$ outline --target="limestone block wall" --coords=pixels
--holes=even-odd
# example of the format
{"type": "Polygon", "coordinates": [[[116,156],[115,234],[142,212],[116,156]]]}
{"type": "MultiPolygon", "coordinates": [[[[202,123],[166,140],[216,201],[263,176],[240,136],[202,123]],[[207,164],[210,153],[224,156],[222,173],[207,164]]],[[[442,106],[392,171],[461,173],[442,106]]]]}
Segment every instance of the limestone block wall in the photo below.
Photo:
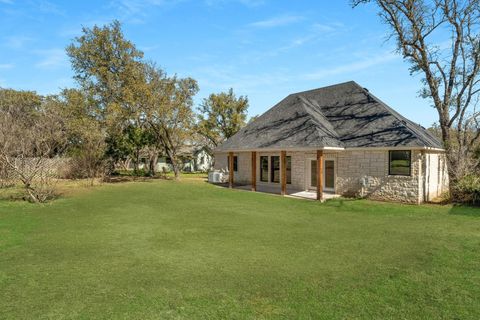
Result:
{"type": "Polygon", "coordinates": [[[226,153],[214,153],[214,163],[213,168],[216,170],[223,170],[227,171],[228,169],[228,154],[226,153]]]}
{"type": "Polygon", "coordinates": [[[363,151],[345,151],[337,154],[337,193],[349,196],[364,196],[373,199],[405,202],[410,203],[418,203],[422,201],[421,196],[421,190],[422,180],[420,179],[421,173],[421,153],[418,151],[412,151],[412,167],[410,176],[390,176],[388,173],[388,150],[382,150],[374,151],[367,150],[363,151]],[[362,184],[362,179],[365,183],[364,187],[362,184]]]}
{"type": "MultiPolygon", "coordinates": [[[[291,157],[292,172],[291,175],[291,184],[287,184],[287,189],[294,190],[304,190],[308,189],[307,182],[307,170],[310,170],[306,163],[310,159],[316,159],[316,152],[304,152],[297,151],[293,152],[287,152],[286,155],[291,157]]],[[[233,155],[238,157],[238,168],[237,172],[234,172],[234,179],[235,183],[244,184],[251,184],[251,152],[238,152],[233,155]]],[[[281,185],[278,183],[260,181],[260,156],[280,156],[280,152],[257,152],[256,165],[257,171],[256,169],[257,185],[281,185]]],[[[214,169],[228,171],[228,153],[217,153],[215,156],[215,160],[214,169]]],[[[336,159],[336,153],[332,153],[324,152],[324,159],[336,159]]],[[[270,181],[270,160],[268,169],[270,181]]]]}
{"type": "MultiPolygon", "coordinates": [[[[437,153],[426,153],[412,149],[412,167],[410,176],[390,176],[388,170],[388,150],[345,150],[347,151],[330,152],[324,151],[325,160],[335,160],[335,193],[347,196],[362,196],[372,199],[413,203],[418,203],[431,200],[445,191],[448,186],[448,177],[446,172],[445,155],[437,153]]],[[[308,161],[316,158],[316,152],[295,151],[286,153],[291,157],[292,165],[292,183],[287,185],[287,189],[296,190],[308,190],[308,172],[309,168],[308,161]]],[[[235,183],[244,184],[251,184],[251,152],[240,152],[234,154],[238,159],[238,170],[234,174],[235,183]]],[[[280,152],[257,152],[257,185],[280,185],[277,183],[260,181],[260,156],[280,156],[280,152]]],[[[228,153],[217,153],[215,157],[215,163],[214,168],[228,170],[228,153]]],[[[270,161],[269,163],[269,180],[270,178],[270,161]]]]}
{"type": "MultiPolygon", "coordinates": [[[[238,153],[234,153],[234,156],[237,156],[237,170],[234,174],[234,182],[237,184],[247,184],[251,183],[251,152],[240,152],[238,153]]],[[[216,170],[221,170],[228,171],[228,153],[215,153],[214,155],[215,159],[213,168],[216,170]]]]}

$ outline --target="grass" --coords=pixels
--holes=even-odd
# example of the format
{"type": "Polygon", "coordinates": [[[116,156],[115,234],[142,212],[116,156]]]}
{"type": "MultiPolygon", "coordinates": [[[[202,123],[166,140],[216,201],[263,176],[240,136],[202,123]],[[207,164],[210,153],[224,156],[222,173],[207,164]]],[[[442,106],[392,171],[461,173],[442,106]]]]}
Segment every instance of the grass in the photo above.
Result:
{"type": "Polygon", "coordinates": [[[312,319],[480,319],[480,209],[445,206],[413,206],[365,201],[336,200],[323,203],[220,188],[205,183],[192,174],[181,182],[159,180],[105,185],[65,197],[45,205],[0,201],[0,318],[13,319],[312,319]]]}

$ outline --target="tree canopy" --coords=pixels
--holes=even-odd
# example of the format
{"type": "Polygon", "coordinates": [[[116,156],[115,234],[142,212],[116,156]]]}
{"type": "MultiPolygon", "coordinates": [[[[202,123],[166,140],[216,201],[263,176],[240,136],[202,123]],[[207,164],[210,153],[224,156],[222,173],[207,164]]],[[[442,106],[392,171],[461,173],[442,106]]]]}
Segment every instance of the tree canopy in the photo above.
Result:
{"type": "Polygon", "coordinates": [[[212,94],[207,98],[205,98],[199,108],[198,122],[197,127],[198,133],[206,139],[211,147],[210,149],[215,148],[225,140],[229,138],[239,131],[242,127],[246,125],[247,113],[249,105],[247,97],[242,96],[236,97],[232,88],[227,92],[223,92],[216,94],[212,94]]]}

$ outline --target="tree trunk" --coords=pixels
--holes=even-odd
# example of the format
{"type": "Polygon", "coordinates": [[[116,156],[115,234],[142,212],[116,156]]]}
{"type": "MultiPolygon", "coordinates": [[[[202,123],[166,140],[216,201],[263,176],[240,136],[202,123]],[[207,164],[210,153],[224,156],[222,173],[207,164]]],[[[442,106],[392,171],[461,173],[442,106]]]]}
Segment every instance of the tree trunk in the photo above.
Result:
{"type": "Polygon", "coordinates": [[[151,154],[149,160],[149,175],[153,177],[156,175],[155,168],[156,164],[158,160],[158,155],[156,154],[151,154]]]}
{"type": "Polygon", "coordinates": [[[180,178],[180,168],[176,159],[171,158],[172,166],[174,174],[174,178],[175,180],[179,180],[180,178]]]}

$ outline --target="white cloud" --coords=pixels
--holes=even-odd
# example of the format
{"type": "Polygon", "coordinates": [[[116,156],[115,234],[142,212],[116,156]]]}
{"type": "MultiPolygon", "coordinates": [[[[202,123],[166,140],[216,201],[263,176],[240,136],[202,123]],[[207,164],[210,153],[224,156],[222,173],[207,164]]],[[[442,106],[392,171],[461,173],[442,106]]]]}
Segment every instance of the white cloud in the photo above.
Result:
{"type": "Polygon", "coordinates": [[[283,16],[279,16],[268,19],[263,20],[254,22],[249,24],[248,26],[250,27],[259,28],[271,28],[288,25],[304,20],[304,16],[292,15],[281,15],[283,16]]]}
{"type": "Polygon", "coordinates": [[[63,16],[65,15],[65,11],[55,4],[49,1],[45,0],[35,0],[37,1],[33,1],[30,3],[36,12],[43,12],[43,13],[59,15],[63,16]]]}
{"type": "Polygon", "coordinates": [[[64,49],[53,48],[55,49],[39,50],[34,52],[43,57],[35,66],[39,68],[46,69],[52,69],[67,65],[68,61],[66,53],[64,49]]]}
{"type": "Polygon", "coordinates": [[[13,0],[0,0],[0,4],[13,4],[13,0]]]}
{"type": "Polygon", "coordinates": [[[321,69],[315,72],[304,75],[302,78],[309,80],[319,80],[327,77],[340,75],[342,74],[351,73],[364,70],[399,58],[399,56],[392,53],[384,53],[386,54],[379,55],[358,61],[353,62],[331,68],[321,69]]]}
{"type": "Polygon", "coordinates": [[[34,39],[30,37],[19,35],[15,36],[5,37],[4,45],[10,48],[15,49],[19,49],[23,48],[26,44],[33,41],[34,39]]]}
{"type": "Polygon", "coordinates": [[[15,65],[10,63],[8,64],[0,64],[0,69],[12,69],[14,66],[15,65]]]}
{"type": "Polygon", "coordinates": [[[205,4],[209,6],[213,6],[222,5],[228,3],[235,3],[235,2],[239,3],[248,7],[255,7],[263,5],[267,1],[263,0],[205,0],[205,4]]]}
{"type": "Polygon", "coordinates": [[[110,4],[112,8],[119,10],[122,15],[126,18],[132,18],[133,15],[138,17],[133,18],[136,22],[143,22],[138,16],[142,17],[147,15],[149,11],[148,10],[149,7],[166,7],[175,5],[185,0],[113,0],[110,4]]]}

